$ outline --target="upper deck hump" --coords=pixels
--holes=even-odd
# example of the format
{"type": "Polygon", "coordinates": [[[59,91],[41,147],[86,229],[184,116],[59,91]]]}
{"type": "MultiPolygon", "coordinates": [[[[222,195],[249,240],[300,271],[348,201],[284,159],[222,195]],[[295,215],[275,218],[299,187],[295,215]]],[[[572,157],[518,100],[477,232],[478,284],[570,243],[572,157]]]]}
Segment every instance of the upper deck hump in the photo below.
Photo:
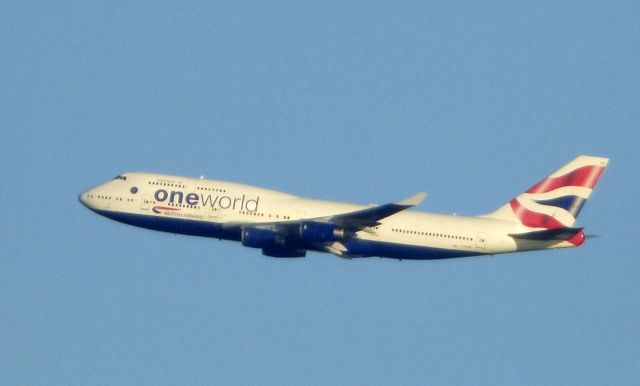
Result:
{"type": "Polygon", "coordinates": [[[275,198],[286,199],[299,198],[297,196],[275,190],[263,188],[251,185],[234,182],[204,178],[197,178],[182,176],[144,172],[127,172],[120,175],[133,180],[138,180],[140,184],[160,184],[167,187],[183,188],[194,189],[198,190],[203,189],[215,189],[219,191],[232,192],[258,192],[275,198]]]}

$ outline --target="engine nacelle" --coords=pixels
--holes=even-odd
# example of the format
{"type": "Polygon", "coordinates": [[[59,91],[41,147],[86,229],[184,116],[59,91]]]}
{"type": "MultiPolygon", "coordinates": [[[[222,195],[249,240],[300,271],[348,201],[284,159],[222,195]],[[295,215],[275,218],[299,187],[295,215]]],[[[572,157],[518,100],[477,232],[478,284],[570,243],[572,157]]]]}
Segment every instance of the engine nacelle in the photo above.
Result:
{"type": "Polygon", "coordinates": [[[343,240],[348,237],[348,232],[344,229],[334,224],[311,221],[303,221],[300,226],[299,235],[300,239],[309,242],[328,242],[340,240],[343,240]]]}
{"type": "Polygon", "coordinates": [[[275,231],[268,229],[253,227],[243,227],[242,230],[241,239],[242,245],[254,248],[264,248],[269,249],[276,248],[280,248],[285,244],[284,236],[275,231]]]}

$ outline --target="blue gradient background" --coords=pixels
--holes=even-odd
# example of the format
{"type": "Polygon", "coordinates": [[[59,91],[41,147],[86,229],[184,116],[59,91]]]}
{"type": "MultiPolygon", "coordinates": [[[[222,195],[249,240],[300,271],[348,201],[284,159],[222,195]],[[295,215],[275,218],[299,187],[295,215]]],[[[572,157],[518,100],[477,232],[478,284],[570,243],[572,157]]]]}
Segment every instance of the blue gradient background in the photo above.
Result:
{"type": "Polygon", "coordinates": [[[638,2],[541,2],[531,5],[508,2],[369,2],[331,3],[201,2],[52,3],[20,1],[0,3],[0,122],[2,126],[0,309],[0,384],[130,385],[151,384],[431,384],[542,385],[638,384],[640,380],[640,267],[637,244],[640,89],[640,6],[638,2]],[[306,259],[278,260],[229,242],[159,233],[118,224],[97,216],[78,203],[77,194],[124,171],[152,171],[231,180],[319,198],[364,203],[393,201],[425,189],[431,195],[418,209],[440,213],[481,214],[492,210],[579,154],[607,156],[613,159],[578,222],[596,237],[577,249],[440,261],[347,260],[312,252],[306,259]]]}

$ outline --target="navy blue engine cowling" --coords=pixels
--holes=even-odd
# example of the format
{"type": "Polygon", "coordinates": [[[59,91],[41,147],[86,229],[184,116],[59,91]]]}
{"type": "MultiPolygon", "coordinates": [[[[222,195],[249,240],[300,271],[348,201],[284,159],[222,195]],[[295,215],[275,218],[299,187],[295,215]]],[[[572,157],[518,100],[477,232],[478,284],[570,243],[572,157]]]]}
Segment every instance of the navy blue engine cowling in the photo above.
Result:
{"type": "Polygon", "coordinates": [[[284,236],[275,231],[268,229],[253,227],[243,227],[242,230],[241,241],[244,246],[255,248],[269,248],[280,247],[284,245],[284,236]]]}
{"type": "Polygon", "coordinates": [[[329,223],[310,221],[303,221],[300,226],[299,237],[303,240],[309,242],[328,242],[345,239],[345,230],[335,224],[329,223]]]}

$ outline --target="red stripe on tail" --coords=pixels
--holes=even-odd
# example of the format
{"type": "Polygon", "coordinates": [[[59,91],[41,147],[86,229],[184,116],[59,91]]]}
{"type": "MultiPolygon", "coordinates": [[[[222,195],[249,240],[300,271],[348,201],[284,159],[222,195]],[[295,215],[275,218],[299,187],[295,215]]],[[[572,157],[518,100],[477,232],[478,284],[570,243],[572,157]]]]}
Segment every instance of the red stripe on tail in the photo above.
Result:
{"type": "Polygon", "coordinates": [[[551,178],[547,178],[541,181],[525,192],[528,193],[543,193],[555,190],[555,189],[566,186],[573,186],[590,188],[594,187],[604,170],[604,167],[591,165],[582,167],[562,176],[551,178]]]}
{"type": "Polygon", "coordinates": [[[514,213],[519,219],[523,225],[533,228],[541,228],[552,229],[565,227],[564,225],[551,216],[541,213],[534,212],[522,206],[517,199],[510,200],[510,205],[514,213]]]}

